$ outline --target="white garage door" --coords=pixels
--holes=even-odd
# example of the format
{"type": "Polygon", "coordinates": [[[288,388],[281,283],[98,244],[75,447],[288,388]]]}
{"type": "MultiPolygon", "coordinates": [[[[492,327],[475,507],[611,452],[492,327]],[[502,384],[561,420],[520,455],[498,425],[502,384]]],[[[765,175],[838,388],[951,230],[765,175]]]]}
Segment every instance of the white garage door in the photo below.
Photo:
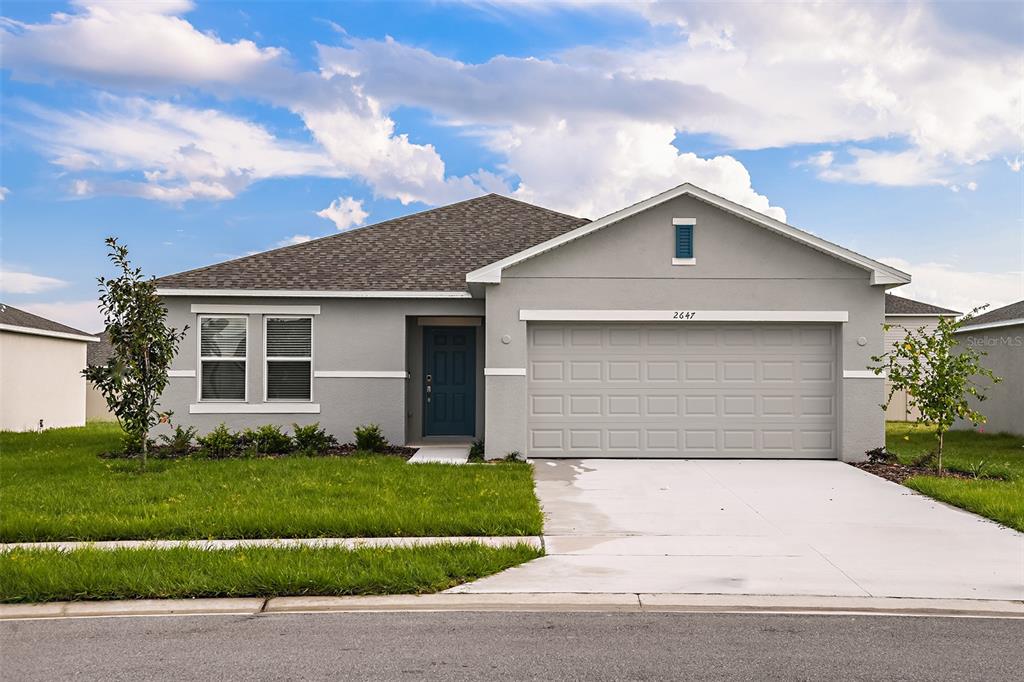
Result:
{"type": "Polygon", "coordinates": [[[836,458],[836,411],[836,331],[833,325],[752,324],[569,324],[529,323],[528,442],[530,457],[686,457],[836,458]]]}

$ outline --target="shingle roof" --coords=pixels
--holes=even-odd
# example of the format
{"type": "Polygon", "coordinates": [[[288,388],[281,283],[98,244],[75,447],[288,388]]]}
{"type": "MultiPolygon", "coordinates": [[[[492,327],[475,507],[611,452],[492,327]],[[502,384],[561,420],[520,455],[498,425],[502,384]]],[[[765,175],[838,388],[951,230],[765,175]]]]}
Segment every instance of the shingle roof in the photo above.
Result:
{"type": "Polygon", "coordinates": [[[89,366],[101,366],[105,365],[112,354],[113,350],[109,335],[105,330],[102,333],[94,334],[100,339],[99,342],[91,343],[87,346],[87,355],[86,364],[89,366]]]}
{"type": "Polygon", "coordinates": [[[85,332],[33,314],[6,304],[0,303],[0,324],[39,330],[41,331],[86,336],[92,336],[85,332]]]}
{"type": "Polygon", "coordinates": [[[922,302],[898,296],[891,294],[887,294],[885,302],[885,313],[888,315],[934,315],[938,316],[955,315],[961,315],[959,312],[922,302]]]}
{"type": "Polygon", "coordinates": [[[260,289],[326,291],[462,291],[466,289],[465,275],[471,271],[571,230],[590,221],[577,218],[495,194],[472,199],[315,240],[159,278],[156,282],[160,288],[187,289],[260,289]]]}
{"type": "Polygon", "coordinates": [[[1004,322],[1013,320],[1024,319],[1024,300],[1012,304],[986,312],[972,319],[965,328],[977,325],[1004,322]]]}

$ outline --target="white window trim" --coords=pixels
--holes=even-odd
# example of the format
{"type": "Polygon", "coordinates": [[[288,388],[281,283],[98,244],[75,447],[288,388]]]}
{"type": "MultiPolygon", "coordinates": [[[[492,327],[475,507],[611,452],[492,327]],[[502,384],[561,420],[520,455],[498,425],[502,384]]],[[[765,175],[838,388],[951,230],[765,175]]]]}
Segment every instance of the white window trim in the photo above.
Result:
{"type": "Polygon", "coordinates": [[[320,305],[258,305],[236,304],[203,304],[195,303],[191,305],[191,313],[217,314],[248,314],[289,315],[320,315],[320,305]]]}
{"type": "Polygon", "coordinates": [[[316,403],[273,402],[267,403],[207,402],[193,404],[189,406],[189,414],[320,414],[321,406],[316,403]]]}
{"type": "Polygon", "coordinates": [[[682,258],[674,257],[670,260],[673,266],[691,266],[696,265],[696,218],[673,218],[672,222],[673,228],[673,255],[675,252],[675,246],[676,232],[675,228],[679,226],[688,226],[692,227],[692,239],[693,243],[692,250],[694,257],[688,258],[682,258]]]}
{"type": "Polygon", "coordinates": [[[298,404],[313,403],[315,384],[314,379],[316,374],[313,369],[315,349],[315,318],[311,315],[290,315],[271,314],[263,316],[263,399],[265,403],[291,403],[298,404]],[[269,320],[280,320],[284,319],[310,319],[310,357],[272,357],[268,355],[267,347],[267,329],[269,320]],[[310,370],[310,394],[308,400],[280,399],[269,399],[268,392],[269,362],[309,362],[310,370]]]}
{"type": "Polygon", "coordinates": [[[199,314],[197,318],[196,350],[197,356],[196,386],[197,398],[197,403],[228,404],[242,404],[248,402],[248,377],[250,348],[249,333],[249,319],[247,315],[233,314],[199,314]],[[207,319],[219,319],[228,318],[243,319],[245,323],[245,354],[244,358],[232,357],[205,358],[202,354],[202,320],[207,319]],[[204,360],[209,361],[244,361],[245,365],[244,376],[244,397],[241,401],[229,399],[203,399],[202,394],[202,369],[204,360]]]}

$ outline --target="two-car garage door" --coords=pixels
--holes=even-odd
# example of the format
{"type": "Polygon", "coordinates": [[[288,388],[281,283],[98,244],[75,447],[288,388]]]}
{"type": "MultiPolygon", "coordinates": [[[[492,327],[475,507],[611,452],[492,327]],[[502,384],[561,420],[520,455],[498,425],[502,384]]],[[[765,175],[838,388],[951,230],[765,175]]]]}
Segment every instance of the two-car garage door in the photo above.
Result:
{"type": "Polygon", "coordinates": [[[530,457],[682,457],[836,458],[837,422],[837,330],[833,325],[664,323],[640,324],[573,324],[529,323],[528,410],[528,443],[530,457]]]}

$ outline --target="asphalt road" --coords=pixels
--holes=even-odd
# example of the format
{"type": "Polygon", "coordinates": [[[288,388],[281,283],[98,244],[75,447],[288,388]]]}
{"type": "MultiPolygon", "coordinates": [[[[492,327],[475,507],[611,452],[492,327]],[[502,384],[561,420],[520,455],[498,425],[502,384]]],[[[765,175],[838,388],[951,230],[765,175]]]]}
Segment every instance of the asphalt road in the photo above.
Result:
{"type": "Polygon", "coordinates": [[[635,679],[774,680],[1019,680],[1024,662],[1024,620],[912,617],[634,613],[405,613],[384,613],[118,618],[0,622],[0,676],[4,681],[71,679],[324,679],[347,680],[456,679],[630,680],[635,679]]]}

